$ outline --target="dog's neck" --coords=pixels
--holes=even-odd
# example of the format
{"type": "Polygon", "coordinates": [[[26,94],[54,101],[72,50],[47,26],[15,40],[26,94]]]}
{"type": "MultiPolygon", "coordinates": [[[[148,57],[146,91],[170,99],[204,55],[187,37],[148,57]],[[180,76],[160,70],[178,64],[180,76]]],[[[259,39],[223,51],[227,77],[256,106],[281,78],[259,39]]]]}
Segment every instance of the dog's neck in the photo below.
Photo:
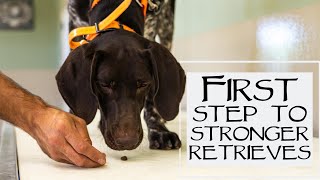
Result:
{"type": "MultiPolygon", "coordinates": [[[[142,9],[137,3],[135,0],[133,0],[131,3],[130,7],[116,20],[123,24],[128,26],[133,29],[137,33],[141,35],[143,35],[144,27],[144,18],[143,14],[142,9]]],[[[100,22],[113,12],[122,2],[122,0],[101,0],[93,9],[89,11],[89,25],[93,25],[100,22]]]]}

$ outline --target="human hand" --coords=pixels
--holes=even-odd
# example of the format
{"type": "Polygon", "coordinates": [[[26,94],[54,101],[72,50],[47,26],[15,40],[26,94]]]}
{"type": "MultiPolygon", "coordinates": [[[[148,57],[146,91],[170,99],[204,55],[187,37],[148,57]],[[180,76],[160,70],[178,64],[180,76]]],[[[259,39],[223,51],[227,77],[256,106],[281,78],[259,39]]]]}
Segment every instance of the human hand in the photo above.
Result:
{"type": "Polygon", "coordinates": [[[45,153],[51,158],[56,161],[66,163],[73,164],[77,166],[82,167],[90,168],[102,166],[106,163],[106,155],[102,153],[92,146],[92,143],[89,137],[85,121],[73,115],[54,108],[49,107],[43,111],[38,113],[33,119],[34,119],[32,123],[34,128],[31,128],[29,134],[35,138],[44,153],[45,153]]]}
{"type": "Polygon", "coordinates": [[[37,141],[41,148],[48,156],[57,161],[73,164],[82,167],[96,167],[104,165],[106,162],[105,154],[100,152],[91,145],[92,144],[88,134],[85,121],[75,116],[52,107],[47,104],[39,97],[31,93],[24,89],[12,80],[0,72],[0,118],[6,120],[11,123],[27,132],[37,141]]]}

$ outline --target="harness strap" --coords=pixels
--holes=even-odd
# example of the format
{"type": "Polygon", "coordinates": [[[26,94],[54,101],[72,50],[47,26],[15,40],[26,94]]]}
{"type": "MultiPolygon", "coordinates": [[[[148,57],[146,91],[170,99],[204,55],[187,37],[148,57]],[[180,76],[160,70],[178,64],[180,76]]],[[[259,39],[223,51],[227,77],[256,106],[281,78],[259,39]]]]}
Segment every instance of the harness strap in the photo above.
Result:
{"type": "Polygon", "coordinates": [[[91,9],[92,9],[102,0],[95,0],[92,2],[91,9]]]}
{"type": "MultiPolygon", "coordinates": [[[[143,13],[146,18],[147,9],[148,1],[149,0],[141,0],[141,2],[140,2],[143,7],[142,6],[143,10],[143,13]]],[[[92,10],[96,5],[98,5],[99,4],[101,0],[93,0],[91,7],[92,10]]],[[[139,0],[135,0],[138,2],[139,2],[139,0]]]]}
{"type": "MultiPolygon", "coordinates": [[[[98,24],[94,26],[83,27],[77,28],[71,31],[68,38],[70,49],[74,49],[84,44],[86,44],[93,39],[98,36],[101,31],[104,31],[108,29],[123,29],[127,31],[134,32],[135,32],[133,29],[123,24],[118,23],[120,22],[115,21],[130,5],[132,1],[133,0],[124,0],[111,14],[98,24]],[[85,37],[85,39],[79,42],[73,40],[77,37],[85,37]]],[[[141,4],[143,4],[143,12],[145,16],[146,14],[148,0],[141,0],[141,4]]],[[[91,8],[93,8],[102,0],[94,0],[92,4],[91,8]]]]}
{"type": "Polygon", "coordinates": [[[143,7],[143,13],[145,18],[146,18],[148,5],[148,0],[141,0],[141,4],[143,5],[142,9],[143,7]]]}

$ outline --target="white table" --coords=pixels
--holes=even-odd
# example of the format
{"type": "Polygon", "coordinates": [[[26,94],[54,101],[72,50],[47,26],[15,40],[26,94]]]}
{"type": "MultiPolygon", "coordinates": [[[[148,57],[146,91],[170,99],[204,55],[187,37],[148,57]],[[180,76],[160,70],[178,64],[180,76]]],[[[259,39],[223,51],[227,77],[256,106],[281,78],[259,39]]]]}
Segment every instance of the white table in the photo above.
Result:
{"type": "MultiPolygon", "coordinates": [[[[135,150],[128,152],[119,152],[111,150],[106,146],[100,132],[97,127],[98,120],[96,118],[93,123],[88,126],[89,132],[95,147],[102,151],[106,152],[108,165],[100,168],[92,169],[83,169],[68,165],[57,163],[49,159],[46,155],[42,153],[36,142],[21,130],[17,130],[17,136],[19,160],[19,168],[21,180],[71,180],[75,179],[80,180],[84,179],[103,180],[144,179],[153,180],[168,179],[172,180],[177,179],[199,179],[199,175],[207,178],[203,179],[237,179],[234,177],[242,177],[242,179],[263,179],[264,176],[275,177],[272,179],[290,180],[294,177],[299,177],[296,179],[308,179],[307,176],[316,176],[320,173],[319,166],[319,140],[314,138],[314,154],[317,159],[314,163],[312,167],[251,167],[225,167],[216,166],[214,167],[190,167],[185,164],[186,151],[184,146],[179,157],[179,150],[169,151],[163,151],[149,150],[147,138],[145,133],[144,139],[141,145],[135,150]],[[120,157],[124,155],[128,156],[128,161],[121,161],[120,157]],[[180,168],[179,158],[182,158],[182,163],[180,168]]],[[[170,129],[178,132],[179,122],[177,119],[168,123],[170,129]]],[[[182,139],[185,139],[185,131],[182,131],[182,139]]],[[[185,116],[182,114],[182,122],[185,122],[185,116]]],[[[319,177],[310,179],[320,179],[319,177]]]]}

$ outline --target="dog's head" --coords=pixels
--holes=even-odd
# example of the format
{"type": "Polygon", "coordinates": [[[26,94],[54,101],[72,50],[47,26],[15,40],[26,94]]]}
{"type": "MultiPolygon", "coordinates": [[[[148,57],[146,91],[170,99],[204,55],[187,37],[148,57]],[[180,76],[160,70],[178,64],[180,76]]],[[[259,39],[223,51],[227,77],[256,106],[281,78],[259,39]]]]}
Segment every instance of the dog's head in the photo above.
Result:
{"type": "Polygon", "coordinates": [[[172,120],[178,114],[180,101],[183,95],[185,86],[185,73],[177,61],[167,49],[156,43],[147,40],[138,35],[121,30],[118,30],[100,35],[90,43],[82,46],[72,51],[58,73],[56,77],[59,90],[64,99],[71,109],[74,114],[84,119],[89,124],[93,119],[99,107],[101,114],[100,129],[104,137],[106,144],[111,148],[117,150],[130,150],[136,148],[140,143],[142,139],[143,133],[141,125],[140,114],[145,102],[146,97],[148,96],[154,99],[155,106],[160,115],[166,120],[172,120]]]}

